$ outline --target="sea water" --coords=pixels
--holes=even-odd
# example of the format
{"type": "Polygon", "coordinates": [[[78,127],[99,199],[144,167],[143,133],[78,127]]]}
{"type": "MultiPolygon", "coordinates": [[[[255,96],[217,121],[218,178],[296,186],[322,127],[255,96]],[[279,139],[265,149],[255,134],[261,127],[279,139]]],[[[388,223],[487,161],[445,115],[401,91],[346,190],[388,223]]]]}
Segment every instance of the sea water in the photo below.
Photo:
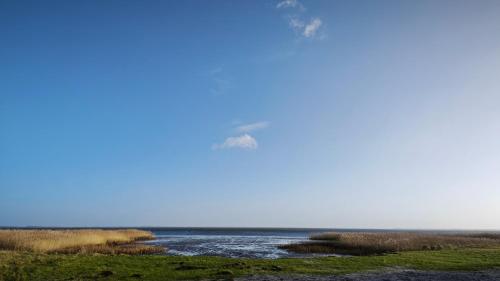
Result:
{"type": "Polygon", "coordinates": [[[168,248],[167,255],[172,255],[195,256],[202,255],[232,257],[261,258],[275,258],[301,256],[297,254],[291,253],[279,248],[280,245],[307,241],[309,236],[314,233],[326,231],[323,229],[286,229],[254,228],[149,228],[155,236],[155,240],[145,242],[149,244],[161,246],[168,248]]]}
{"type": "Polygon", "coordinates": [[[141,228],[150,231],[155,235],[155,239],[144,243],[148,244],[162,246],[168,249],[164,254],[169,255],[196,256],[217,256],[230,257],[263,258],[300,257],[325,256],[318,254],[296,254],[279,248],[280,245],[307,241],[311,234],[331,231],[340,232],[401,232],[411,231],[423,233],[456,233],[457,231],[412,230],[378,229],[313,229],[309,228],[305,229],[287,228],[141,228]]]}

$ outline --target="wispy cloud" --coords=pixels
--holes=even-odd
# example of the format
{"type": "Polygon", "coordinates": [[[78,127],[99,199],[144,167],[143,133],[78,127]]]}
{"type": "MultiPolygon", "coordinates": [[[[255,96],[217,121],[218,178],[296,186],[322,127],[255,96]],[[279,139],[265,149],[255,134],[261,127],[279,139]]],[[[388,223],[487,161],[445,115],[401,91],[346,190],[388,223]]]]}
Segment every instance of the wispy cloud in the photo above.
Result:
{"type": "MultiPolygon", "coordinates": [[[[322,20],[318,17],[313,17],[308,23],[304,18],[304,13],[298,13],[296,14],[288,15],[288,21],[289,27],[295,31],[299,36],[306,38],[316,38],[319,30],[323,24],[322,20]]],[[[277,4],[276,9],[287,8],[298,8],[300,12],[304,12],[305,10],[304,6],[296,0],[283,0],[277,4]]],[[[321,32],[321,35],[317,38],[321,39],[325,38],[325,34],[321,32]]]]}
{"type": "Polygon", "coordinates": [[[296,32],[302,36],[306,38],[314,38],[317,36],[318,32],[322,25],[323,24],[320,18],[313,18],[307,23],[299,18],[295,16],[294,17],[290,17],[288,22],[290,27],[291,28],[296,32]]]}
{"type": "Polygon", "coordinates": [[[281,8],[303,8],[302,4],[297,0],[284,0],[280,2],[276,5],[276,8],[280,9],[281,8]]]}
{"type": "Polygon", "coordinates": [[[267,128],[270,124],[270,123],[266,121],[263,121],[259,122],[241,125],[237,127],[236,126],[236,131],[242,133],[246,133],[250,132],[267,128]]]}
{"type": "Polygon", "coordinates": [[[313,18],[304,28],[303,35],[306,37],[314,37],[316,34],[317,30],[321,27],[322,23],[322,21],[318,18],[313,18]]]}
{"type": "Polygon", "coordinates": [[[257,149],[258,145],[258,144],[255,138],[248,134],[244,134],[239,136],[233,137],[228,137],[223,143],[219,144],[214,144],[212,147],[213,150],[221,149],[225,149],[238,148],[250,150],[257,149]]]}
{"type": "Polygon", "coordinates": [[[297,18],[293,17],[289,19],[289,26],[293,29],[297,31],[300,31],[304,29],[305,23],[301,20],[297,18]]]}

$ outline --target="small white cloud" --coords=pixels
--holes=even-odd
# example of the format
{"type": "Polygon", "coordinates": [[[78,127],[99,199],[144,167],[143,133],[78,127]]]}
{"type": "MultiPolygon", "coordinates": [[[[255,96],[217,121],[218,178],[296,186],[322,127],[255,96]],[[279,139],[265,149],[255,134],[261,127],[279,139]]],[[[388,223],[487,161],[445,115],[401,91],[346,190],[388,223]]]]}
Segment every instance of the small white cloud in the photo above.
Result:
{"type": "Polygon", "coordinates": [[[322,23],[322,21],[318,18],[313,18],[305,27],[303,33],[304,36],[309,38],[310,37],[314,37],[316,34],[317,30],[321,27],[322,23]]]}
{"type": "Polygon", "coordinates": [[[301,7],[301,4],[296,0],[283,0],[277,4],[276,8],[290,8],[301,7]]]}
{"type": "Polygon", "coordinates": [[[215,150],[218,149],[239,148],[252,150],[253,149],[257,149],[258,145],[257,141],[251,136],[247,134],[242,135],[234,137],[229,137],[221,144],[214,144],[211,148],[215,150]]]}
{"type": "Polygon", "coordinates": [[[246,133],[258,130],[267,128],[269,126],[269,122],[265,121],[261,121],[263,122],[258,122],[254,123],[241,125],[237,127],[236,126],[236,131],[242,133],[246,133]]]}

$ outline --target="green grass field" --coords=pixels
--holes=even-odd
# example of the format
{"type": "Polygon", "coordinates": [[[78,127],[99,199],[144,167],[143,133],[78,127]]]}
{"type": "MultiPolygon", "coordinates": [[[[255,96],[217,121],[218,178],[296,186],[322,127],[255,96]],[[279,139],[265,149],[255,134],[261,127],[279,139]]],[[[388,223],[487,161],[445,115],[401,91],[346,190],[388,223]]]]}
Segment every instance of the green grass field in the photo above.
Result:
{"type": "Polygon", "coordinates": [[[469,271],[473,270],[500,269],[500,248],[494,249],[470,249],[427,251],[411,251],[393,254],[374,256],[307,258],[266,260],[262,259],[239,259],[212,257],[181,257],[148,255],[144,256],[112,255],[91,255],[49,254],[7,251],[0,251],[0,280],[136,280],[178,280],[221,279],[231,280],[235,276],[262,274],[341,274],[394,267],[400,267],[424,270],[469,271]]]}

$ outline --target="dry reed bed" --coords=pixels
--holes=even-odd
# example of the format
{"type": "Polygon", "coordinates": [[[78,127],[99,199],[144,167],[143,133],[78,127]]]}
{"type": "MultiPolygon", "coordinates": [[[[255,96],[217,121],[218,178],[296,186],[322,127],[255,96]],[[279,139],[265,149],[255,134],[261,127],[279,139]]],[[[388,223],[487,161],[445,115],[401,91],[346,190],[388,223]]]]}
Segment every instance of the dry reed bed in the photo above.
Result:
{"type": "Polygon", "coordinates": [[[323,233],[312,235],[309,239],[313,241],[281,246],[281,248],[291,251],[301,253],[330,253],[356,255],[365,255],[389,253],[404,251],[423,250],[433,250],[463,248],[471,248],[500,247],[500,236],[496,234],[475,234],[471,235],[457,234],[453,235],[398,232],[392,233],[358,233],[351,232],[347,233],[323,233]]]}
{"type": "Polygon", "coordinates": [[[115,254],[136,254],[157,253],[164,250],[162,248],[134,243],[137,241],[154,239],[152,233],[147,231],[133,229],[113,230],[89,229],[81,229],[79,230],[0,230],[0,250],[30,251],[48,253],[92,253],[115,254]]]}

